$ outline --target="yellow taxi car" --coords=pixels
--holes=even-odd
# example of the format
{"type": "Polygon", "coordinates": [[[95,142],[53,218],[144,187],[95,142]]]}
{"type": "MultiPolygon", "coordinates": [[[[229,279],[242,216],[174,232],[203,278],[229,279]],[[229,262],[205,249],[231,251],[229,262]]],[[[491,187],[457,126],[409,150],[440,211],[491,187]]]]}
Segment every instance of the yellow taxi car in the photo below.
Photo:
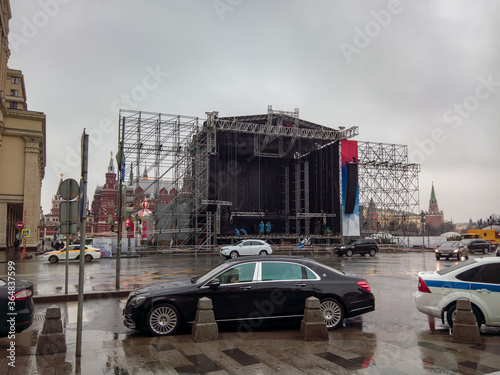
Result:
{"type": "MultiPolygon", "coordinates": [[[[44,255],[43,259],[52,263],[56,263],[60,260],[66,260],[66,247],[61,250],[53,251],[48,253],[44,255]]],[[[86,262],[90,262],[94,259],[97,259],[101,257],[101,252],[99,249],[93,248],[89,246],[85,246],[85,256],[84,258],[86,262]]],[[[73,245],[69,245],[68,250],[68,260],[78,260],[80,256],[80,244],[73,245]]]]}

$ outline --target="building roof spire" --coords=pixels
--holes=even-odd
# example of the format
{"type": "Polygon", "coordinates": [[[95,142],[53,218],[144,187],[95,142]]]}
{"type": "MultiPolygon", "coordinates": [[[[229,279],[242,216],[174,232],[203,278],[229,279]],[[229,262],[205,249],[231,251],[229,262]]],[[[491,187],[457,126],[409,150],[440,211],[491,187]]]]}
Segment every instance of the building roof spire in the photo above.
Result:
{"type": "Polygon", "coordinates": [[[108,172],[106,173],[115,173],[114,169],[113,158],[113,154],[111,151],[111,156],[108,168],[108,172]]]}
{"type": "Polygon", "coordinates": [[[431,202],[435,202],[437,201],[434,187],[433,182],[432,183],[431,196],[430,200],[431,202]]]}

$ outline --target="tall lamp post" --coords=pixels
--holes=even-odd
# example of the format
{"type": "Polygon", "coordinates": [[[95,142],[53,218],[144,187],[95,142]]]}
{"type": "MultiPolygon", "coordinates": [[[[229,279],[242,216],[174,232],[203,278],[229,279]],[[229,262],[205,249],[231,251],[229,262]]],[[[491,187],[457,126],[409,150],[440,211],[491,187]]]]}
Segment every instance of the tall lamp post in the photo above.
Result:
{"type": "Polygon", "coordinates": [[[423,247],[425,247],[425,220],[426,222],[425,216],[426,216],[424,212],[422,210],[420,215],[421,217],[422,231],[423,247]]]}

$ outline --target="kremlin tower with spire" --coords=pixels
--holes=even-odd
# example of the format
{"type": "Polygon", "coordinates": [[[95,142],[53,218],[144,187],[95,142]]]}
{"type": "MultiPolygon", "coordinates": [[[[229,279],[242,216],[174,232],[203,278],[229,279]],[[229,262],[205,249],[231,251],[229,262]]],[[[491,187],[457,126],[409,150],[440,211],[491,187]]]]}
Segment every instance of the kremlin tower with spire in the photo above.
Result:
{"type": "Polygon", "coordinates": [[[444,222],[444,215],[443,211],[440,211],[438,205],[434,187],[432,182],[431,198],[430,196],[429,207],[428,212],[425,218],[426,220],[426,225],[431,226],[437,228],[441,226],[444,222]]]}

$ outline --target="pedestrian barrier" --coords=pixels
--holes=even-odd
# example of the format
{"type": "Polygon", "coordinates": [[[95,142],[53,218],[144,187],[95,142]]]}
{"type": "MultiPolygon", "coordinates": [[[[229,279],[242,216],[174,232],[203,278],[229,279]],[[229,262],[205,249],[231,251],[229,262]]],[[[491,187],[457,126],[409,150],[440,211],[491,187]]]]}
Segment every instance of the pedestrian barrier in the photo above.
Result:
{"type": "Polygon", "coordinates": [[[470,300],[463,298],[456,301],[456,313],[453,319],[453,327],[452,332],[453,342],[469,344],[481,344],[481,338],[475,315],[473,313],[470,300]]]}
{"type": "Polygon", "coordinates": [[[214,316],[212,300],[206,297],[201,297],[198,301],[197,311],[195,320],[192,327],[192,337],[195,342],[199,342],[212,341],[218,340],[218,327],[214,316]]]}

